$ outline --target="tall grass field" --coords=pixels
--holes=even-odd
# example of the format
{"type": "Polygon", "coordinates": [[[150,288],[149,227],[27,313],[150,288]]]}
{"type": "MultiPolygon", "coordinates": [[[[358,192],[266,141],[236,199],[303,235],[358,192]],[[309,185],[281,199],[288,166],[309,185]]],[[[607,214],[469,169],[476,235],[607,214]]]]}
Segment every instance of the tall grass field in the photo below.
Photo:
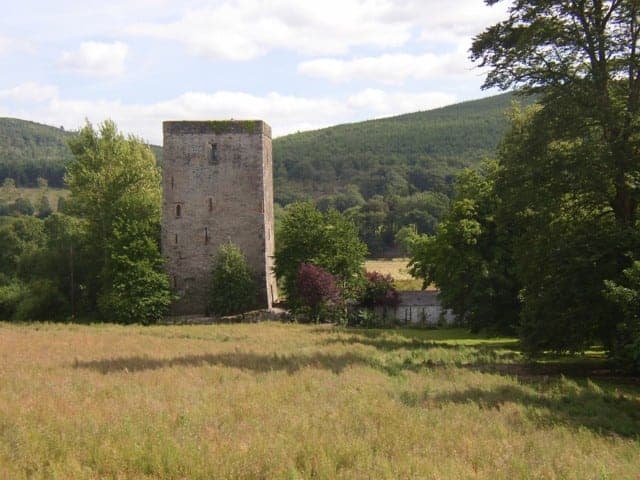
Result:
{"type": "Polygon", "coordinates": [[[599,479],[640,479],[640,387],[634,378],[615,378],[596,353],[573,359],[549,359],[543,364],[527,365],[512,338],[480,338],[459,330],[361,330],[273,323],[210,326],[18,325],[0,323],[0,479],[599,479]]]}

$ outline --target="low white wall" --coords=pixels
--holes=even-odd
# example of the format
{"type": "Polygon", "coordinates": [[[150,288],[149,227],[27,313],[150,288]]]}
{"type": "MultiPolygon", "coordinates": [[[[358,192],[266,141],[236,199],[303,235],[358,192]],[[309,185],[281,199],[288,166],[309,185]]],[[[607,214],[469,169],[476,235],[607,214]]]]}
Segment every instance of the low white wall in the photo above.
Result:
{"type": "Polygon", "coordinates": [[[402,305],[393,310],[387,308],[386,313],[383,308],[375,308],[376,315],[391,317],[395,319],[398,323],[405,324],[415,324],[430,325],[443,324],[450,325],[455,323],[455,315],[449,310],[443,310],[440,306],[428,305],[402,305]]]}

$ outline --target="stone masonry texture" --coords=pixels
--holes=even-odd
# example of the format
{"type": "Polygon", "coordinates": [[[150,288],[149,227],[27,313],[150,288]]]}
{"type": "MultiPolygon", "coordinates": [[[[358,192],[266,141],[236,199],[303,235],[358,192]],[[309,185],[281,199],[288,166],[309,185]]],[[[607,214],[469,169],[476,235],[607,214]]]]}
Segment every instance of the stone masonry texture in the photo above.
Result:
{"type": "Polygon", "coordinates": [[[276,280],[273,271],[274,238],[271,128],[263,121],[172,121],[163,123],[164,143],[162,237],[162,250],[174,292],[179,296],[172,306],[172,315],[198,315],[207,313],[212,261],[220,244],[231,241],[243,251],[259,285],[259,307],[270,308],[277,297],[276,280]]]}

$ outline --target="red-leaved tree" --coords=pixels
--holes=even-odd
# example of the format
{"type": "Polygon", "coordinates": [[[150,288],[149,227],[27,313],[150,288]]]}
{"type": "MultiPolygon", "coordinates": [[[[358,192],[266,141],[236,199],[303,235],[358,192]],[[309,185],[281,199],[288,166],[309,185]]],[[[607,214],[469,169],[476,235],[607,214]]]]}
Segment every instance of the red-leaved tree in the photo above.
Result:
{"type": "Polygon", "coordinates": [[[395,308],[398,306],[400,301],[399,294],[395,287],[393,278],[389,275],[385,275],[375,272],[365,272],[365,277],[366,283],[361,302],[364,307],[372,308],[376,307],[395,308]]]}
{"type": "Polygon", "coordinates": [[[334,306],[340,301],[340,289],[338,288],[335,276],[322,268],[310,263],[302,263],[298,270],[296,278],[296,288],[298,299],[303,305],[309,309],[310,317],[315,321],[319,320],[322,310],[328,307],[334,306]]]}

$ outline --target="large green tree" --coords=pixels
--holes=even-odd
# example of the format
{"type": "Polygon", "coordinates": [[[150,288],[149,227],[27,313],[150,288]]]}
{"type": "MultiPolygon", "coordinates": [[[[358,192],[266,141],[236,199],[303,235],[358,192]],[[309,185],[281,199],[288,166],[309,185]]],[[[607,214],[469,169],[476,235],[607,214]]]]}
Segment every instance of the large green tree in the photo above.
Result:
{"type": "MultiPolygon", "coordinates": [[[[472,48],[472,57],[489,70],[484,86],[506,89],[518,87],[527,92],[542,93],[541,101],[545,108],[555,112],[558,121],[553,124],[555,138],[575,139],[588,137],[595,140],[600,164],[609,172],[608,202],[617,221],[628,227],[633,227],[636,221],[638,200],[637,175],[640,159],[640,56],[640,2],[636,0],[519,0],[512,3],[507,20],[492,26],[475,38],[472,48]]],[[[499,0],[485,0],[490,6],[499,0]]]]}
{"type": "Polygon", "coordinates": [[[71,193],[68,211],[86,221],[86,241],[93,257],[93,271],[88,277],[89,301],[98,306],[103,318],[124,322],[154,322],[163,315],[170,302],[168,278],[162,271],[162,262],[159,251],[159,237],[161,192],[160,173],[150,148],[137,137],[121,135],[113,121],[106,121],[97,130],[89,123],[69,143],[74,159],[69,163],[66,178],[71,193]]]}
{"type": "Polygon", "coordinates": [[[617,221],[607,198],[612,188],[610,173],[601,160],[598,134],[570,138],[558,136],[560,117],[556,108],[536,107],[522,112],[514,112],[512,129],[505,138],[499,150],[501,169],[494,188],[501,201],[497,215],[498,223],[511,236],[513,260],[516,276],[521,286],[520,297],[522,302],[521,331],[524,346],[531,352],[546,350],[579,351],[599,340],[611,347],[617,312],[603,294],[605,280],[618,277],[629,260],[626,255],[638,245],[637,232],[617,221]]]}
{"type": "Polygon", "coordinates": [[[479,172],[468,170],[459,176],[456,183],[456,195],[450,210],[438,227],[436,235],[416,235],[409,242],[411,272],[414,276],[424,279],[425,286],[433,282],[440,287],[442,303],[450,309],[474,331],[483,329],[502,332],[513,332],[518,322],[519,307],[518,294],[519,285],[514,275],[511,250],[511,238],[498,222],[497,215],[500,200],[495,191],[495,182],[499,173],[497,162],[486,162],[479,172]]]}
{"type": "Polygon", "coordinates": [[[484,87],[519,88],[525,93],[536,93],[540,106],[517,119],[499,150],[502,173],[496,184],[496,193],[502,200],[500,217],[513,227],[514,248],[513,252],[522,303],[521,329],[524,346],[534,353],[545,349],[580,351],[594,341],[602,341],[615,354],[621,343],[615,341],[620,309],[605,294],[605,280],[618,282],[639,250],[640,242],[637,229],[640,169],[640,61],[638,54],[640,1],[636,0],[519,0],[512,3],[506,20],[490,27],[474,39],[471,56],[489,69],[484,87]]]}
{"type": "Polygon", "coordinates": [[[29,273],[30,268],[26,262],[26,259],[33,256],[36,252],[42,248],[46,241],[43,221],[33,217],[19,216],[21,217],[0,217],[0,284],[5,283],[16,277],[22,278],[29,273]]]}

